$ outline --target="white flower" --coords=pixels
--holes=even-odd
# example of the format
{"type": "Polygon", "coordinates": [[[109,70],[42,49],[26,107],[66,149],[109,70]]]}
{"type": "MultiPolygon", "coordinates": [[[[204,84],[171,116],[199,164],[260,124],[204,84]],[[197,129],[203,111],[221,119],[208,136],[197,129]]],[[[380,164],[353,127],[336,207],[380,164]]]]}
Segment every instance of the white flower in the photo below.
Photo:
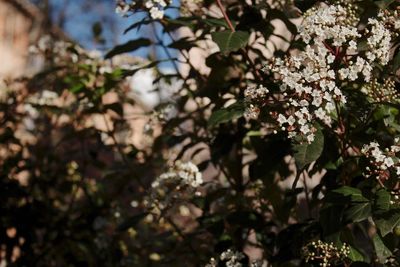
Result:
{"type": "Polygon", "coordinates": [[[293,116],[289,116],[288,120],[287,118],[287,122],[290,126],[293,125],[296,121],[296,120],[293,116]]]}
{"type": "Polygon", "coordinates": [[[315,97],[313,100],[312,104],[316,107],[319,107],[322,103],[322,98],[320,97],[315,97]]]}
{"type": "Polygon", "coordinates": [[[126,4],[122,6],[120,5],[118,5],[115,10],[116,13],[124,17],[127,16],[127,15],[130,10],[130,6],[126,4]]]}
{"type": "Polygon", "coordinates": [[[315,113],[315,114],[317,118],[322,119],[324,118],[326,114],[325,110],[324,110],[321,108],[319,108],[315,113]]]}
{"type": "Polygon", "coordinates": [[[328,54],[327,61],[329,64],[333,63],[336,57],[332,54],[330,54],[329,56],[328,54]]]}
{"type": "Polygon", "coordinates": [[[276,59],[274,64],[268,69],[279,76],[280,86],[287,110],[278,115],[276,119],[282,129],[288,131],[289,138],[299,135],[308,140],[314,139],[308,136],[313,133],[315,119],[322,121],[328,126],[332,125],[336,108],[345,105],[347,101],[341,88],[362,79],[369,83],[373,72],[373,66],[387,63],[389,58],[391,35],[390,31],[385,28],[385,24],[381,15],[368,21],[366,31],[358,28],[360,18],[356,14],[353,6],[344,4],[330,5],[321,4],[308,10],[304,15],[304,20],[298,28],[300,37],[306,44],[305,49],[294,56],[289,54],[284,60],[276,59]],[[366,53],[357,51],[358,43],[366,38],[370,49],[366,53]],[[297,120],[288,122],[289,116],[294,115],[297,120]],[[286,122],[291,127],[286,127],[286,122]]]}
{"type": "Polygon", "coordinates": [[[170,168],[167,172],[160,175],[152,184],[153,188],[159,187],[163,181],[176,180],[180,183],[186,185],[193,187],[197,187],[203,183],[202,176],[198,169],[196,165],[191,162],[187,162],[185,163],[180,161],[176,161],[173,167],[170,168]]]}
{"type": "Polygon", "coordinates": [[[358,50],[357,49],[357,43],[353,40],[352,39],[349,43],[349,49],[350,49],[354,51],[358,50]]]}
{"type": "Polygon", "coordinates": [[[397,19],[394,24],[395,29],[400,29],[400,20],[398,19],[397,19]]]}
{"type": "Polygon", "coordinates": [[[149,13],[150,11],[150,16],[154,19],[162,19],[164,15],[164,11],[159,9],[160,8],[153,6],[155,7],[150,8],[149,13]]]}
{"type": "Polygon", "coordinates": [[[247,87],[244,92],[245,100],[250,101],[257,100],[261,100],[265,98],[269,92],[269,90],[265,87],[262,85],[257,86],[259,87],[251,86],[247,87]]]}
{"type": "Polygon", "coordinates": [[[150,8],[154,7],[154,1],[150,0],[148,1],[146,1],[145,6],[147,9],[152,9],[150,8]]]}
{"type": "Polygon", "coordinates": [[[309,126],[307,125],[303,125],[302,127],[301,125],[300,131],[304,134],[306,134],[310,132],[309,126]]]}
{"type": "Polygon", "coordinates": [[[394,162],[392,158],[390,157],[386,157],[384,161],[384,164],[388,167],[390,168],[391,167],[394,165],[394,162]]]}
{"type": "Polygon", "coordinates": [[[278,117],[277,121],[278,121],[280,125],[282,125],[287,122],[287,120],[285,116],[281,114],[279,114],[278,117]]]}
{"type": "Polygon", "coordinates": [[[376,175],[380,175],[381,171],[389,170],[390,172],[395,171],[396,175],[400,175],[400,166],[398,166],[399,160],[395,154],[399,151],[395,148],[400,144],[395,140],[395,144],[390,147],[385,149],[384,151],[380,149],[380,145],[376,142],[372,142],[362,147],[361,152],[363,154],[368,158],[369,158],[371,162],[371,166],[366,169],[369,175],[373,174],[376,175]]]}
{"type": "Polygon", "coordinates": [[[339,70],[340,78],[343,80],[347,78],[350,72],[348,68],[343,68],[339,70]]]}
{"type": "Polygon", "coordinates": [[[315,135],[313,134],[309,134],[308,136],[307,134],[307,139],[308,143],[312,143],[315,139],[315,135]]]}
{"type": "Polygon", "coordinates": [[[244,259],[244,257],[245,257],[243,253],[235,251],[233,251],[230,249],[228,249],[228,250],[222,253],[220,257],[221,260],[226,261],[226,266],[229,267],[242,267],[242,265],[240,262],[240,260],[244,259]]]}

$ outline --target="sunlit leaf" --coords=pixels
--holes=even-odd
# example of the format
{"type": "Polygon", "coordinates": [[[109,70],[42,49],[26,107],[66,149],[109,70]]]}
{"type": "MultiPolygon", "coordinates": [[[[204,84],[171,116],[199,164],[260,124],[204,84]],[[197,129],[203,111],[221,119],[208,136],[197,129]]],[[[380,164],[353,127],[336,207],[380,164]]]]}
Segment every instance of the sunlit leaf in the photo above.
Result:
{"type": "Polygon", "coordinates": [[[246,32],[240,31],[233,32],[229,30],[224,31],[214,32],[211,34],[214,42],[217,43],[218,47],[219,47],[221,52],[227,52],[236,51],[246,46],[247,45],[250,34],[246,32]]]}

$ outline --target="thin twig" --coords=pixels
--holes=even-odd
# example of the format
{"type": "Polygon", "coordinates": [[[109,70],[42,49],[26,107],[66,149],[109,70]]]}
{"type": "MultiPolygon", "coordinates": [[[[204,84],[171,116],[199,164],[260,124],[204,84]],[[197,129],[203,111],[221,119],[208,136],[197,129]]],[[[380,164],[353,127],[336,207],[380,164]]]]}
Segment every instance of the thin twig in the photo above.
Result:
{"type": "Polygon", "coordinates": [[[218,6],[223,15],[225,20],[227,23],[229,27],[232,32],[235,32],[235,30],[231,21],[225,11],[223,6],[221,2],[221,0],[216,0],[218,6]]]}
{"type": "Polygon", "coordinates": [[[296,175],[295,179],[292,185],[292,190],[295,190],[297,186],[297,184],[299,180],[302,173],[303,173],[305,169],[304,167],[299,170],[298,171],[296,175]]]}

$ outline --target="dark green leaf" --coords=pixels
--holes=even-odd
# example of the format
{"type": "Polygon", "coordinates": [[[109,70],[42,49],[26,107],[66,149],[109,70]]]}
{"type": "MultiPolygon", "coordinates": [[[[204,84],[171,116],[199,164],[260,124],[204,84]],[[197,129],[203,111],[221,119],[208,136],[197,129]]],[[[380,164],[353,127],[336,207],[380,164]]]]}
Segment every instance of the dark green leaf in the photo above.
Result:
{"type": "Polygon", "coordinates": [[[389,192],[385,189],[381,188],[376,192],[374,204],[374,213],[385,212],[390,209],[390,204],[391,196],[389,192]]]}
{"type": "Polygon", "coordinates": [[[187,37],[184,37],[169,44],[168,47],[181,50],[190,50],[191,48],[196,46],[196,41],[191,39],[187,37]]]}
{"type": "Polygon", "coordinates": [[[145,69],[147,69],[155,67],[159,64],[163,62],[173,61],[177,59],[176,58],[173,58],[164,60],[153,61],[147,64],[142,66],[135,69],[122,70],[121,78],[122,77],[126,77],[134,75],[134,74],[140,70],[145,69]]]}
{"type": "Polygon", "coordinates": [[[115,47],[105,55],[105,58],[110,58],[116,55],[129,52],[132,52],[142,47],[145,47],[151,45],[151,41],[149,39],[145,38],[139,38],[139,39],[128,41],[127,43],[120,45],[118,45],[115,47]]]}
{"type": "Polygon", "coordinates": [[[358,202],[368,202],[369,200],[363,196],[361,191],[360,189],[348,186],[345,186],[341,187],[332,191],[333,193],[341,195],[345,197],[349,197],[349,198],[353,203],[358,202]]]}
{"type": "Polygon", "coordinates": [[[376,253],[378,258],[381,263],[385,263],[385,261],[388,257],[392,255],[391,251],[386,247],[381,238],[378,234],[375,234],[372,239],[374,244],[375,250],[376,253]]]}
{"type": "Polygon", "coordinates": [[[368,218],[371,214],[371,206],[369,202],[362,202],[364,203],[359,203],[351,205],[350,207],[345,210],[344,215],[344,220],[347,222],[359,222],[364,220],[368,218]]]}
{"type": "Polygon", "coordinates": [[[400,224],[400,209],[393,209],[395,210],[390,210],[384,213],[379,214],[374,216],[374,220],[376,224],[378,229],[379,229],[382,236],[386,236],[388,233],[392,232],[394,228],[400,224]]]}
{"type": "Polygon", "coordinates": [[[210,35],[212,35],[212,40],[217,44],[220,49],[221,52],[226,52],[237,51],[237,50],[246,46],[249,38],[250,34],[246,32],[240,31],[233,32],[229,30],[225,30],[227,31],[214,32],[210,35]]]}
{"type": "Polygon", "coordinates": [[[350,266],[351,267],[370,267],[371,265],[367,263],[359,261],[355,261],[357,262],[353,262],[350,266]]]}
{"type": "Polygon", "coordinates": [[[209,18],[210,19],[206,19],[201,22],[205,22],[204,23],[210,26],[220,26],[228,28],[229,27],[225,21],[226,20],[221,19],[209,18]]]}
{"type": "Polygon", "coordinates": [[[339,241],[340,236],[339,236],[342,225],[341,223],[341,219],[343,212],[343,207],[341,206],[331,205],[329,206],[323,207],[321,211],[320,212],[320,218],[319,220],[322,227],[325,239],[335,243],[339,241]]]}
{"type": "Polygon", "coordinates": [[[151,23],[155,21],[153,20],[146,20],[146,18],[129,26],[124,32],[124,34],[125,34],[130,31],[136,28],[139,30],[141,27],[141,26],[150,24],[151,23]]]}
{"type": "Polygon", "coordinates": [[[245,110],[244,106],[242,102],[237,102],[226,108],[213,112],[209,119],[208,124],[209,127],[213,127],[219,124],[227,122],[238,118],[242,116],[245,110]]]}
{"type": "Polygon", "coordinates": [[[294,145],[293,149],[295,150],[294,157],[297,165],[299,169],[302,169],[307,165],[311,163],[319,158],[323,150],[324,144],[324,136],[321,130],[318,130],[315,134],[315,140],[310,144],[306,143],[298,144],[294,145]]]}
{"type": "Polygon", "coordinates": [[[393,71],[396,71],[400,66],[400,52],[399,52],[394,56],[393,61],[393,71]]]}
{"type": "Polygon", "coordinates": [[[364,261],[364,257],[363,256],[358,250],[351,246],[350,247],[350,252],[348,256],[352,261],[360,261],[360,262],[364,261]]]}
{"type": "Polygon", "coordinates": [[[137,224],[149,214],[146,212],[142,212],[144,213],[137,214],[131,217],[127,218],[124,222],[120,224],[117,228],[118,231],[124,231],[132,227],[136,226],[136,224],[137,224]]]}
{"type": "Polygon", "coordinates": [[[386,9],[389,5],[395,1],[396,0],[383,0],[379,1],[374,1],[374,4],[378,6],[378,7],[382,9],[386,9]]]}

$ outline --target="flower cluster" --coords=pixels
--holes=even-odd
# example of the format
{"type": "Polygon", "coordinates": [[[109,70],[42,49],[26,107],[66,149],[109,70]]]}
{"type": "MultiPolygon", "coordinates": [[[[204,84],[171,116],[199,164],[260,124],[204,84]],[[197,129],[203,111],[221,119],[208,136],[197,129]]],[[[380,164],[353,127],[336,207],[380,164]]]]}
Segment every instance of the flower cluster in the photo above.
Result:
{"type": "Polygon", "coordinates": [[[228,249],[228,250],[222,253],[220,257],[220,260],[225,261],[227,267],[240,267],[243,265],[239,262],[245,257],[243,253],[231,250],[232,249],[228,249]]]}
{"type": "Polygon", "coordinates": [[[179,185],[181,186],[185,185],[190,186],[195,188],[199,186],[202,182],[203,184],[202,175],[197,166],[191,162],[186,162],[176,161],[174,165],[167,172],[160,175],[152,184],[152,188],[158,187],[165,183],[169,182],[173,180],[178,181],[179,185]]]}
{"type": "MultiPolygon", "coordinates": [[[[79,66],[80,64],[89,65],[93,65],[99,68],[98,71],[102,74],[107,73],[111,73],[113,70],[113,65],[116,65],[115,62],[112,65],[110,61],[103,60],[101,51],[95,50],[88,51],[83,48],[77,44],[66,40],[59,40],[49,35],[45,35],[40,38],[37,43],[29,47],[29,53],[32,55],[39,55],[47,61],[41,63],[48,63],[65,66],[67,64],[72,64],[75,66],[79,66]]],[[[122,60],[117,58],[117,62],[122,60]]]]}
{"type": "Polygon", "coordinates": [[[163,0],[148,0],[145,4],[146,8],[149,10],[150,16],[154,19],[162,19],[164,16],[164,11],[163,9],[167,6],[167,2],[163,0]]]}
{"type": "Polygon", "coordinates": [[[368,19],[368,26],[370,27],[369,31],[368,28],[366,32],[370,36],[367,38],[368,50],[366,53],[366,56],[371,62],[377,59],[381,64],[385,65],[388,63],[389,59],[391,43],[391,30],[386,29],[383,17],[383,13],[382,12],[378,14],[378,19],[372,18],[368,19]]]}
{"type": "Polygon", "coordinates": [[[286,10],[294,6],[294,0],[273,0],[275,1],[270,1],[270,8],[273,9],[286,10]]]}
{"type": "MultiPolygon", "coordinates": [[[[229,249],[221,253],[220,257],[219,257],[222,262],[224,262],[226,267],[242,267],[243,265],[240,261],[244,259],[245,257],[243,253],[229,249]]],[[[215,267],[219,266],[214,258],[212,258],[208,264],[204,267],[215,267]]]]}
{"type": "Polygon", "coordinates": [[[269,90],[265,87],[261,85],[257,86],[251,86],[247,88],[246,89],[244,92],[245,99],[248,101],[256,101],[261,100],[266,97],[269,92],[269,90]]]}
{"type": "MultiPolygon", "coordinates": [[[[145,7],[148,11],[150,14],[151,18],[156,19],[162,19],[164,16],[164,10],[167,6],[169,4],[169,0],[147,0],[145,3],[145,7]]],[[[130,12],[134,11],[134,3],[127,3],[126,0],[118,0],[116,9],[115,10],[116,13],[119,14],[124,17],[128,16],[130,12]]]]}
{"type": "Polygon", "coordinates": [[[170,167],[168,171],[158,176],[155,180],[151,185],[151,198],[149,202],[151,207],[159,209],[163,209],[174,204],[178,200],[184,200],[188,196],[192,196],[198,186],[200,186],[203,182],[202,175],[197,166],[191,162],[186,162],[176,161],[173,166],[170,167]]]}
{"type": "Polygon", "coordinates": [[[181,0],[180,2],[180,6],[181,14],[184,16],[189,16],[193,13],[197,13],[201,12],[201,7],[204,1],[205,0],[181,0]]]}
{"type": "Polygon", "coordinates": [[[307,46],[306,50],[297,56],[290,57],[285,60],[276,60],[272,70],[283,78],[281,88],[286,99],[284,107],[286,111],[277,115],[277,121],[282,129],[288,131],[290,139],[299,134],[304,137],[310,143],[314,140],[316,129],[313,125],[314,121],[317,119],[330,127],[332,121],[330,114],[335,110],[337,103],[346,104],[346,99],[342,92],[337,86],[335,82],[336,73],[329,66],[330,57],[331,55],[328,49],[323,46],[315,47],[307,46]]]}
{"type": "Polygon", "coordinates": [[[386,149],[382,150],[377,142],[372,142],[368,144],[363,146],[361,153],[367,157],[370,161],[370,167],[367,167],[367,171],[366,175],[367,177],[371,176],[375,176],[377,178],[388,178],[388,171],[395,171],[396,175],[400,175],[400,160],[397,156],[400,151],[400,139],[395,137],[395,144],[386,149]]]}
{"type": "MultiPolygon", "coordinates": [[[[219,257],[219,261],[214,258],[211,258],[209,263],[204,266],[206,267],[215,267],[219,266],[234,267],[240,267],[244,266],[243,261],[245,259],[245,255],[243,253],[229,249],[223,252],[222,252],[220,256],[219,257]],[[223,263],[223,265],[220,264],[223,263]]],[[[246,263],[246,266],[255,267],[260,267],[262,266],[262,262],[261,260],[257,260],[252,262],[248,265],[246,263]]]]}
{"type": "Polygon", "coordinates": [[[133,7],[133,3],[128,4],[125,0],[118,0],[117,3],[115,10],[116,13],[124,17],[128,16],[129,13],[133,7]]]}
{"type": "Polygon", "coordinates": [[[396,88],[395,81],[392,79],[385,79],[381,84],[377,79],[373,79],[372,81],[366,84],[361,88],[361,92],[362,92],[368,96],[373,102],[381,102],[398,103],[400,99],[400,94],[397,90],[396,88]]]}
{"type": "Polygon", "coordinates": [[[383,11],[384,13],[383,12],[385,22],[388,26],[392,28],[392,29],[396,34],[398,36],[400,29],[400,10],[389,11],[388,9],[387,9],[383,11]]]}
{"type": "Polygon", "coordinates": [[[84,53],[84,50],[79,46],[67,41],[61,40],[56,39],[49,35],[45,35],[40,38],[36,44],[29,47],[29,53],[32,55],[42,55],[49,59],[53,62],[57,64],[68,62],[78,63],[79,58],[77,53],[84,53]],[[76,53],[70,52],[72,51],[76,51],[76,53]]]}
{"type": "Polygon", "coordinates": [[[328,6],[319,6],[309,9],[304,15],[304,21],[298,28],[300,36],[305,43],[309,44],[311,43],[318,44],[327,40],[331,40],[333,46],[340,47],[344,44],[346,44],[348,40],[353,40],[360,36],[356,27],[358,20],[355,8],[351,5],[346,6],[340,5],[332,5],[328,6]]]}
{"type": "Polygon", "coordinates": [[[320,240],[316,241],[310,243],[303,248],[303,252],[306,262],[312,262],[319,263],[320,266],[323,267],[331,266],[344,261],[348,256],[350,252],[350,248],[347,244],[343,244],[343,245],[340,249],[334,246],[333,243],[326,243],[320,240]]]}
{"type": "Polygon", "coordinates": [[[244,93],[246,108],[244,115],[247,119],[257,119],[260,111],[260,108],[265,100],[269,92],[269,90],[265,87],[262,85],[257,86],[249,86],[249,87],[245,89],[244,93]]]}
{"type": "Polygon", "coordinates": [[[281,129],[288,131],[289,138],[299,135],[310,143],[314,140],[316,128],[313,126],[316,120],[328,127],[332,127],[332,120],[340,107],[346,104],[346,97],[340,88],[344,85],[361,79],[365,82],[370,82],[375,65],[384,65],[388,63],[391,38],[391,33],[385,26],[384,17],[381,12],[377,18],[370,18],[365,29],[361,30],[357,27],[359,20],[356,7],[351,4],[326,6],[322,5],[312,8],[305,13],[303,22],[299,29],[299,35],[306,45],[305,50],[282,59],[278,59],[264,70],[269,70],[277,76],[283,96],[284,111],[274,115],[281,129]],[[362,40],[366,40],[367,46],[364,50],[360,48],[362,40]]]}

